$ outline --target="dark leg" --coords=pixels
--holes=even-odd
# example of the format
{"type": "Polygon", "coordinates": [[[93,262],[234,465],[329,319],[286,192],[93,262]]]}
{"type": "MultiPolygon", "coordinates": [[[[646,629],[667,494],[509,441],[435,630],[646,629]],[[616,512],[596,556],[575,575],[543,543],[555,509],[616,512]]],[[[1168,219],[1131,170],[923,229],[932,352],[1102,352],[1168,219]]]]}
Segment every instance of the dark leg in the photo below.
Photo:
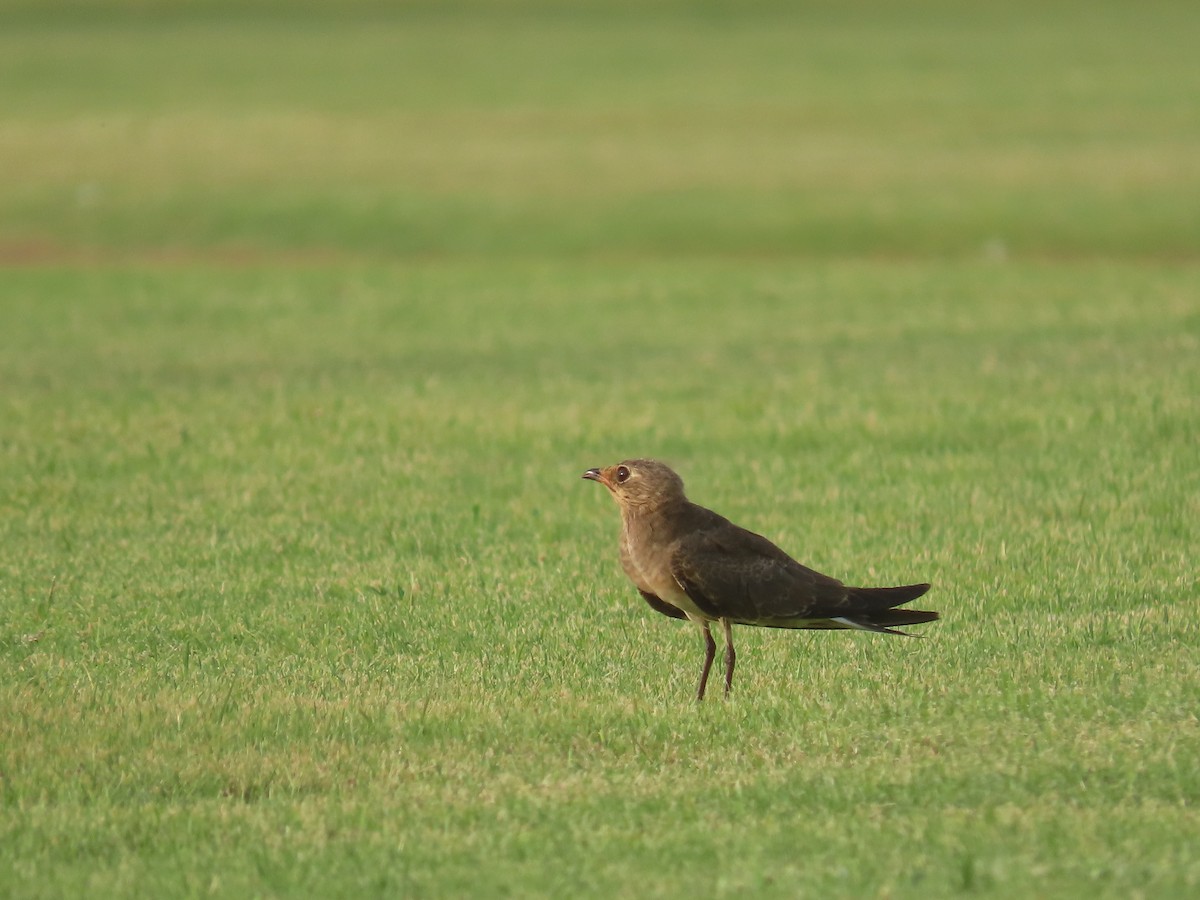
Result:
{"type": "Polygon", "coordinates": [[[699,623],[705,640],[706,652],[697,692],[697,700],[703,700],[711,666],[715,656],[716,645],[710,631],[708,622],[704,621],[699,623]]]}
{"type": "Polygon", "coordinates": [[[731,691],[734,670],[736,659],[736,655],[733,644],[731,630],[731,622],[727,619],[721,619],[722,623],[726,642],[725,665],[725,696],[729,695],[731,691]]]}

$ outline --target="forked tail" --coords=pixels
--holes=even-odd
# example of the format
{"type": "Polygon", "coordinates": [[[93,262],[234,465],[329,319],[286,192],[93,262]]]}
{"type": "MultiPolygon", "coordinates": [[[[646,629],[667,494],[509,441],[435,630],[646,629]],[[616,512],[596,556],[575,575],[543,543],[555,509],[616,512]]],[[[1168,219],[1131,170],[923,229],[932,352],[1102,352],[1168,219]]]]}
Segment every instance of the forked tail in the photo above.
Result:
{"type": "Polygon", "coordinates": [[[895,607],[920,597],[930,589],[930,585],[926,583],[892,587],[866,588],[850,588],[850,594],[855,602],[855,608],[846,614],[832,619],[848,628],[883,633],[903,635],[907,633],[894,629],[898,626],[915,625],[938,620],[939,614],[934,611],[899,609],[895,607]]]}

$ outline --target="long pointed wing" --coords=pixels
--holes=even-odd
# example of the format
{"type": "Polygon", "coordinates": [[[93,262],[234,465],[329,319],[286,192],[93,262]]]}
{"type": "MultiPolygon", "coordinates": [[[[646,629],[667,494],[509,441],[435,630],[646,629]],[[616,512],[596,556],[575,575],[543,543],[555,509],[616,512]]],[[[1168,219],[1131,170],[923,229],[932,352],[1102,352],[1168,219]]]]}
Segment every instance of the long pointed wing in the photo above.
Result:
{"type": "Polygon", "coordinates": [[[841,582],[799,564],[767,539],[726,522],[722,527],[693,533],[680,540],[672,556],[671,571],[676,581],[701,610],[710,615],[748,624],[782,624],[790,620],[834,616],[844,613],[849,602],[848,590],[841,582]]]}

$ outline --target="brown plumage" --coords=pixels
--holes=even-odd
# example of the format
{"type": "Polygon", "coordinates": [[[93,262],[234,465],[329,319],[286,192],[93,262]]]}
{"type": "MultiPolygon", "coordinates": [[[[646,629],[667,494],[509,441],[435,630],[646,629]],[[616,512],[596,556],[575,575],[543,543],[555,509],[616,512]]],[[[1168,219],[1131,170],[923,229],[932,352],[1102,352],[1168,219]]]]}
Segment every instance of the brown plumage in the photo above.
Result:
{"type": "Polygon", "coordinates": [[[618,503],[622,517],[619,558],[627,575],[652,608],[669,617],[689,619],[701,628],[706,652],[696,697],[702,700],[716,648],[709,623],[720,622],[725,636],[725,693],[730,692],[735,661],[731,630],[733,624],[796,629],[854,629],[892,634],[905,634],[894,627],[929,622],[939,618],[936,612],[895,608],[925,594],[930,584],[872,588],[851,587],[798,563],[766,538],[742,528],[710,510],[687,500],[682,480],[669,466],[655,460],[634,459],[604,468],[589,469],[582,477],[605,485],[618,503]]]}

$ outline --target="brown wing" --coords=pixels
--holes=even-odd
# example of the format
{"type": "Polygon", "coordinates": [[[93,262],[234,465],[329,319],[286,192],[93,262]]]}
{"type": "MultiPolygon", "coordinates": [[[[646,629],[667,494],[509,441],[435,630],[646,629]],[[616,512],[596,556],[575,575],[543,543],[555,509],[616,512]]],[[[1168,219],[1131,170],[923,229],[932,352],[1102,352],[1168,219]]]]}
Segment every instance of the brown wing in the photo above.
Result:
{"type": "Polygon", "coordinates": [[[811,618],[816,619],[844,614],[849,601],[847,588],[839,581],[799,564],[767,539],[725,521],[716,528],[694,532],[680,540],[672,556],[671,569],[673,577],[702,611],[717,618],[728,618],[738,623],[787,627],[788,623],[811,618]]]}
{"type": "Polygon", "coordinates": [[[676,607],[662,600],[657,596],[652,593],[639,589],[639,592],[652,609],[667,616],[682,619],[686,618],[686,615],[676,607]]]}

